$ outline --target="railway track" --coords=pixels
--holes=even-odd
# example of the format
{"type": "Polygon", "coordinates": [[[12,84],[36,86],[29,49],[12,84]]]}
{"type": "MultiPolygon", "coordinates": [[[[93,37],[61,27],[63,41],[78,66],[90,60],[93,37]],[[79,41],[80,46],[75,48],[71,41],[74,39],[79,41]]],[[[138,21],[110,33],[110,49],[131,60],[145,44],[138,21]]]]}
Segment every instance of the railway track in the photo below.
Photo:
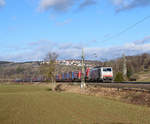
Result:
{"type": "MultiPolygon", "coordinates": [[[[150,84],[150,82],[119,82],[122,84],[150,84]]],[[[119,83],[117,82],[112,82],[115,83],[119,83]]]]}
{"type": "MultiPolygon", "coordinates": [[[[109,88],[115,88],[119,91],[120,90],[125,90],[134,91],[132,90],[139,92],[137,91],[142,92],[149,92],[150,94],[150,82],[123,82],[117,83],[119,82],[115,83],[117,82],[109,83],[97,83],[89,82],[85,84],[88,86],[100,87],[109,88]]],[[[76,85],[80,85],[80,82],[70,82],[72,83],[68,82],[66,82],[63,84],[67,83],[65,84],[76,85]]]]}
{"type": "MultiPolygon", "coordinates": [[[[94,83],[96,82],[86,82],[87,84],[91,84],[91,85],[95,84],[99,85],[100,84],[150,84],[150,82],[111,82],[113,83],[107,82],[109,83],[105,82],[106,83],[98,82],[94,83]]],[[[72,82],[66,81],[64,82],[57,82],[60,83],[67,83],[78,84],[82,83],[80,81],[78,82],[72,82]]]]}
{"type": "Polygon", "coordinates": [[[117,88],[118,90],[122,89],[126,90],[130,90],[143,91],[145,90],[150,91],[150,83],[145,84],[144,82],[144,84],[140,83],[142,84],[132,83],[104,83],[94,84],[96,83],[92,84],[90,83],[87,85],[92,85],[96,87],[99,86],[109,88],[117,88]]]}

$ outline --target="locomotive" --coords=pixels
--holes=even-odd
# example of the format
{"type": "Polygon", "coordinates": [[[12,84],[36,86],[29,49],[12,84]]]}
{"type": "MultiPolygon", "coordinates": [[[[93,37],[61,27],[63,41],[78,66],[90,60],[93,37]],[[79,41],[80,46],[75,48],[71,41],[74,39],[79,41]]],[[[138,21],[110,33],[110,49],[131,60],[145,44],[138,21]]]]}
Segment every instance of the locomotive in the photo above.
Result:
{"type": "MultiPolygon", "coordinates": [[[[112,67],[102,67],[98,66],[98,67],[89,68],[85,69],[85,81],[88,82],[112,82],[113,80],[113,71],[112,67]]],[[[69,72],[61,73],[56,75],[56,81],[59,82],[81,82],[81,79],[83,75],[81,71],[77,71],[73,72],[69,72]]]]}

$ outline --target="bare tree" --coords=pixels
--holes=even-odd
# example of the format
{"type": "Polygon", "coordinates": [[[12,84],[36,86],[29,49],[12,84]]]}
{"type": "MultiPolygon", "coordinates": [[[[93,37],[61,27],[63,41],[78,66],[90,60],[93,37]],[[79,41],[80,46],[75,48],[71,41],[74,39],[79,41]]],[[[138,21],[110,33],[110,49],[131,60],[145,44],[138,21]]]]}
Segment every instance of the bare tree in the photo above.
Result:
{"type": "Polygon", "coordinates": [[[49,82],[51,82],[53,86],[52,89],[53,90],[55,90],[56,82],[56,78],[55,80],[56,76],[56,61],[58,57],[58,54],[54,52],[49,52],[45,57],[43,63],[41,65],[41,71],[44,75],[45,79],[49,82]]]}

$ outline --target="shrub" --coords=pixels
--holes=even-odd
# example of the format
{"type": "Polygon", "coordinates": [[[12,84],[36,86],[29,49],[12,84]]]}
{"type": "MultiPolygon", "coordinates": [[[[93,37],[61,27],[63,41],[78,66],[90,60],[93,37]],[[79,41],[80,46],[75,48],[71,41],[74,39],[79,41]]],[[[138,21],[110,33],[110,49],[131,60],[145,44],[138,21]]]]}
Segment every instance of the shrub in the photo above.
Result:
{"type": "Polygon", "coordinates": [[[115,79],[114,80],[114,81],[119,82],[120,82],[124,81],[123,74],[120,72],[119,71],[116,75],[115,79]]]}
{"type": "Polygon", "coordinates": [[[127,71],[127,75],[128,79],[130,79],[133,73],[131,69],[129,68],[127,71]]]}

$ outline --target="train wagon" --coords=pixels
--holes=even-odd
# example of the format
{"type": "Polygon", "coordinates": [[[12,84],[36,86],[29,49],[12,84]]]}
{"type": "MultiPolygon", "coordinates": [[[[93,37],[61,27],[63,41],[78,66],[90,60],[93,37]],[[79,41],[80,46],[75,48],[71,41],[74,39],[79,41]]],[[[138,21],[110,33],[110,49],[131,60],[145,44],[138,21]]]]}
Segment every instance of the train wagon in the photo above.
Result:
{"type": "MultiPolygon", "coordinates": [[[[95,67],[93,68],[87,68],[85,74],[85,78],[86,82],[112,82],[113,80],[113,71],[112,67],[95,67]]],[[[67,82],[76,82],[81,81],[82,74],[81,71],[77,71],[73,72],[66,72],[59,74],[62,76],[56,75],[56,81],[67,82]]]]}
{"type": "Polygon", "coordinates": [[[73,76],[72,74],[73,78],[72,81],[75,82],[81,81],[81,71],[77,71],[73,72],[73,76]]]}

